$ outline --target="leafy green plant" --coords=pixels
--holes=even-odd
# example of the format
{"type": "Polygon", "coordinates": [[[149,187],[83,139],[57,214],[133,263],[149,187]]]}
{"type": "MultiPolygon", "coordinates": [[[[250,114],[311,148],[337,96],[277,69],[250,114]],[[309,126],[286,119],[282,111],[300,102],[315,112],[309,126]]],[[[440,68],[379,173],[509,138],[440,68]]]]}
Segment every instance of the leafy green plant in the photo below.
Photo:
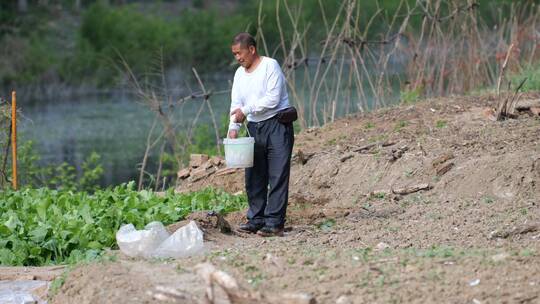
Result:
{"type": "Polygon", "coordinates": [[[394,130],[395,131],[400,131],[400,130],[408,125],[408,122],[406,121],[401,120],[395,125],[394,130]]]}
{"type": "Polygon", "coordinates": [[[438,120],[436,123],[436,128],[437,128],[441,129],[446,127],[447,126],[447,122],[444,120],[438,120]]]}
{"type": "Polygon", "coordinates": [[[424,87],[418,86],[417,88],[410,90],[404,90],[400,92],[400,100],[402,104],[411,104],[415,103],[420,99],[423,88],[424,87]]]}
{"type": "Polygon", "coordinates": [[[370,122],[369,122],[365,124],[365,128],[367,129],[371,129],[375,127],[374,123],[370,122]]]}
{"type": "Polygon", "coordinates": [[[540,64],[528,66],[519,73],[510,76],[510,80],[513,88],[517,87],[525,78],[527,79],[520,91],[526,92],[531,91],[536,91],[540,90],[540,64]]]}
{"type": "Polygon", "coordinates": [[[160,197],[151,191],[144,190],[139,192],[135,191],[134,181],[110,189],[98,190],[93,194],[63,190],[53,190],[45,188],[35,189],[9,190],[0,192],[0,265],[41,265],[45,264],[70,263],[99,257],[104,249],[116,247],[115,234],[122,224],[133,223],[139,230],[152,221],[160,221],[166,225],[177,221],[197,210],[213,210],[223,213],[239,210],[246,206],[246,196],[234,196],[218,190],[210,189],[188,194],[176,194],[172,189],[160,197]]]}
{"type": "MultiPolygon", "coordinates": [[[[81,166],[79,173],[74,166],[64,162],[58,165],[51,165],[43,166],[39,164],[41,158],[35,151],[32,141],[27,141],[20,146],[18,151],[18,164],[19,184],[25,187],[45,187],[75,191],[76,190],[92,191],[97,189],[103,174],[103,169],[100,163],[100,157],[97,153],[93,153],[85,159],[81,166]]],[[[7,168],[8,176],[11,175],[10,167],[7,168]]]]}
{"type": "Polygon", "coordinates": [[[317,225],[318,228],[324,231],[326,231],[330,230],[334,227],[336,223],[335,219],[329,218],[330,219],[326,219],[317,225]]]}

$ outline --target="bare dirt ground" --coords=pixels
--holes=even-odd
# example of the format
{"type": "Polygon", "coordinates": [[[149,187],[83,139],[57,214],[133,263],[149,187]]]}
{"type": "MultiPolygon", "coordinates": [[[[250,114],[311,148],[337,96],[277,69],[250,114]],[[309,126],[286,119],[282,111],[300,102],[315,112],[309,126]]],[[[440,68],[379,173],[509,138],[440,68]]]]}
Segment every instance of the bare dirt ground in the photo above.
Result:
{"type": "MultiPolygon", "coordinates": [[[[487,118],[488,108],[495,107],[497,101],[494,96],[435,99],[408,106],[393,107],[346,118],[320,128],[306,130],[296,137],[287,225],[290,229],[284,237],[264,239],[253,235],[226,235],[207,228],[208,249],[203,255],[180,260],[140,260],[127,258],[118,253],[114,259],[80,266],[66,274],[64,284],[51,299],[52,303],[203,303],[207,284],[196,271],[196,264],[207,262],[231,275],[248,292],[281,295],[288,293],[305,293],[314,297],[309,301],[292,303],[335,303],[540,303],[540,118],[529,113],[507,121],[492,121],[487,118]]],[[[182,186],[184,191],[212,185],[234,193],[243,189],[243,173],[239,171],[231,175],[215,176],[182,186]]],[[[233,226],[245,220],[242,212],[226,216],[233,226]]],[[[236,300],[222,303],[259,303],[253,299],[243,302],[236,300]]],[[[538,95],[530,94],[521,98],[536,99],[538,95]]]]}

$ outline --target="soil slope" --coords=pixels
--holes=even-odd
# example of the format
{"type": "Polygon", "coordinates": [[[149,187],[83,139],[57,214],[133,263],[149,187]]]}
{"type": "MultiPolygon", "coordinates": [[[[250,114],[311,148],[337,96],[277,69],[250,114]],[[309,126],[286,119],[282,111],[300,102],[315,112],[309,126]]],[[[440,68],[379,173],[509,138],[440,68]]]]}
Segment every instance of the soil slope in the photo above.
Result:
{"type": "MultiPolygon", "coordinates": [[[[304,292],[311,294],[318,303],[539,303],[540,297],[540,118],[529,112],[505,121],[489,120],[490,109],[496,106],[497,98],[493,96],[459,97],[430,100],[408,106],[398,106],[345,118],[320,128],[312,128],[297,135],[292,170],[286,237],[265,239],[251,235],[226,235],[208,229],[208,250],[202,255],[181,260],[149,261],[130,259],[119,254],[116,260],[81,266],[67,274],[65,283],[53,299],[51,303],[201,303],[206,289],[204,280],[196,273],[194,265],[207,261],[230,274],[248,291],[275,294],[304,292]],[[173,289],[177,296],[170,296],[173,289]]],[[[243,171],[228,175],[216,176],[181,186],[182,192],[212,185],[234,193],[243,189],[243,171]]],[[[234,226],[244,220],[243,213],[230,214],[227,218],[234,226]]],[[[529,94],[522,99],[537,99],[539,95],[529,94]]]]}

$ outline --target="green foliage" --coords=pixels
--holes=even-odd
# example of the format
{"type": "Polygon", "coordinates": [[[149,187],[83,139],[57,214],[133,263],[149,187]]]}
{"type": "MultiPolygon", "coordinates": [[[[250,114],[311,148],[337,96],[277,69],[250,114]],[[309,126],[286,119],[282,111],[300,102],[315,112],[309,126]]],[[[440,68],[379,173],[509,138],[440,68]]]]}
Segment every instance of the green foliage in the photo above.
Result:
{"type": "Polygon", "coordinates": [[[133,223],[139,230],[152,221],[160,221],[166,225],[176,222],[195,210],[213,210],[223,213],[239,210],[246,206],[246,196],[234,196],[218,190],[209,189],[189,194],[175,194],[172,189],[160,197],[151,191],[135,191],[134,181],[110,189],[98,190],[93,194],[63,190],[52,190],[47,188],[33,189],[28,188],[17,191],[8,190],[0,192],[0,265],[37,265],[73,262],[98,258],[104,249],[116,246],[115,241],[115,233],[122,224],[133,223]]]}
{"type": "Polygon", "coordinates": [[[447,121],[443,120],[438,120],[436,123],[436,128],[437,128],[441,129],[446,127],[447,125],[447,121]]]}
{"type": "Polygon", "coordinates": [[[195,66],[200,69],[216,69],[221,68],[231,60],[229,45],[231,33],[241,31],[239,17],[219,18],[217,10],[185,10],[178,16],[173,19],[168,19],[161,16],[148,13],[144,14],[137,10],[135,6],[124,6],[120,8],[115,8],[97,3],[91,6],[84,14],[77,42],[77,52],[67,63],[63,70],[65,74],[70,74],[79,80],[90,75],[99,80],[98,85],[109,86],[113,83],[118,75],[117,68],[122,66],[120,56],[138,74],[156,71],[147,71],[148,63],[155,63],[154,66],[157,70],[161,64],[159,60],[164,60],[164,66],[174,65],[195,66]]]}
{"type": "Polygon", "coordinates": [[[400,120],[394,127],[394,131],[400,131],[400,130],[408,125],[408,122],[406,121],[400,120]]]}
{"type": "MultiPolygon", "coordinates": [[[[0,84],[49,83],[54,80],[73,84],[90,84],[113,87],[119,75],[115,67],[120,53],[137,72],[156,72],[145,70],[145,64],[154,61],[162,51],[166,68],[181,67],[187,69],[192,66],[202,69],[215,71],[227,67],[232,60],[229,48],[230,40],[235,33],[246,30],[254,34],[257,30],[260,3],[262,27],[269,55],[282,56],[276,11],[279,2],[279,17],[286,43],[290,43],[294,30],[287,7],[293,15],[300,14],[296,26],[301,32],[306,28],[311,49],[320,47],[319,42],[324,39],[336,16],[340,14],[339,28],[345,14],[340,9],[344,1],[305,0],[301,1],[238,1],[226,11],[220,3],[213,6],[206,1],[196,0],[187,9],[178,4],[181,13],[165,11],[158,1],[150,5],[148,1],[131,1],[124,5],[110,5],[108,1],[83,1],[82,12],[73,12],[71,1],[55,1],[55,5],[29,1],[29,11],[24,14],[17,12],[16,1],[0,1],[0,43],[3,47],[0,53],[0,84]]],[[[378,39],[387,32],[387,28],[399,7],[399,16],[394,23],[394,32],[406,15],[407,6],[414,7],[417,0],[387,0],[381,1],[357,1],[355,11],[359,15],[358,23],[352,22],[354,39],[378,39]],[[372,17],[375,17],[368,30],[367,25],[372,17]]],[[[478,0],[477,14],[487,21],[487,28],[516,11],[509,8],[516,3],[511,0],[478,0]]],[[[417,13],[411,16],[411,32],[418,30],[422,23],[423,13],[417,13]]],[[[441,5],[441,16],[450,15],[456,8],[444,0],[441,5]]],[[[261,43],[260,52],[266,53],[261,43]]],[[[522,8],[522,12],[533,11],[522,8]]]]}
{"type": "MultiPolygon", "coordinates": [[[[217,155],[218,153],[216,145],[216,138],[215,131],[212,124],[199,124],[195,129],[193,136],[192,143],[189,147],[189,153],[200,153],[210,155],[217,155]]],[[[219,135],[225,137],[228,131],[229,121],[229,117],[228,113],[223,113],[219,127],[219,135]]]]}
{"type": "Polygon", "coordinates": [[[519,73],[510,76],[510,80],[512,84],[512,88],[516,88],[525,78],[527,79],[520,91],[524,92],[535,91],[540,91],[540,65],[536,65],[532,66],[528,66],[523,70],[519,73]]]}
{"type": "Polygon", "coordinates": [[[332,229],[335,225],[336,224],[336,220],[332,218],[328,218],[321,222],[317,225],[318,228],[324,231],[328,231],[332,229]]]}
{"type": "Polygon", "coordinates": [[[423,89],[420,85],[416,88],[411,90],[407,89],[400,92],[400,102],[403,104],[412,104],[416,103],[420,99],[423,89]]]}
{"type": "MultiPolygon", "coordinates": [[[[85,159],[81,166],[81,171],[79,174],[74,166],[64,162],[59,165],[53,165],[43,166],[39,164],[40,160],[40,156],[35,151],[32,141],[27,141],[18,148],[18,177],[20,185],[28,187],[46,187],[67,190],[77,190],[92,191],[97,189],[103,174],[103,169],[100,163],[100,157],[97,153],[93,153],[85,159]]],[[[8,176],[12,175],[9,167],[8,169],[8,176]]]]}

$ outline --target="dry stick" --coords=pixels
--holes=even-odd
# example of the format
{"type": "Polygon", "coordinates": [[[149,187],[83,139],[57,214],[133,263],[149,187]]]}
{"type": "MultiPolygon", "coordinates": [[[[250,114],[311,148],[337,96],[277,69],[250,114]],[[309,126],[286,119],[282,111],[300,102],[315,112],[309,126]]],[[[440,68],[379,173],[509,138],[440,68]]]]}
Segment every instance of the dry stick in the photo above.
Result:
{"type": "MultiPolygon", "coordinates": [[[[407,14],[407,16],[402,23],[402,24],[399,30],[398,35],[395,41],[393,49],[389,52],[385,58],[381,71],[380,77],[377,86],[381,89],[382,87],[382,83],[385,72],[387,70],[389,61],[391,57],[396,51],[398,47],[400,42],[400,38],[406,27],[408,25],[410,14],[407,14]]],[[[384,96],[380,96],[382,97],[382,105],[386,107],[385,101],[384,103],[384,96]]],[[[398,13],[403,3],[403,1],[402,0],[398,9],[398,13]]],[[[394,22],[393,20],[392,23],[394,22]]]]}
{"type": "MultiPolygon", "coordinates": [[[[118,55],[121,60],[122,64],[130,79],[131,83],[140,99],[149,106],[150,109],[156,113],[156,120],[155,120],[147,138],[147,145],[141,166],[138,187],[139,191],[142,187],[147,160],[150,149],[165,135],[168,139],[179,167],[181,166],[181,161],[176,151],[176,147],[178,144],[178,140],[174,131],[174,127],[170,119],[169,115],[165,113],[161,107],[160,103],[153,90],[150,95],[144,90],[125,59],[117,52],[118,55]],[[159,117],[164,127],[164,130],[152,144],[150,144],[151,137],[157,121],[159,117]]],[[[164,74],[163,69],[161,74],[164,74]]]]}
{"type": "Polygon", "coordinates": [[[437,81],[438,87],[438,95],[440,96],[444,96],[445,94],[445,90],[444,86],[445,82],[445,77],[446,69],[448,54],[448,46],[447,41],[444,37],[444,33],[442,31],[440,27],[437,27],[437,32],[439,33],[439,37],[441,37],[441,41],[440,44],[444,48],[439,52],[442,52],[442,60],[440,60],[439,65],[439,70],[438,83],[437,81]]]}
{"type": "MultiPolygon", "coordinates": [[[[300,124],[302,128],[306,128],[306,120],[304,108],[304,99],[299,98],[298,94],[296,90],[296,83],[295,79],[294,68],[289,69],[287,66],[289,63],[292,67],[294,63],[294,55],[296,51],[296,48],[300,46],[302,38],[307,32],[307,27],[302,35],[298,34],[297,23],[298,25],[298,18],[294,19],[287,5],[286,6],[287,2],[285,0],[285,8],[293,25],[294,34],[293,35],[293,42],[292,40],[290,51],[287,51],[287,49],[279,15],[279,7],[280,1],[278,1],[276,9],[276,17],[278,29],[281,41],[281,45],[283,49],[283,53],[285,57],[284,67],[285,75],[290,91],[297,102],[298,110],[300,118],[300,124]]],[[[301,47],[300,47],[300,51],[304,53],[301,47]]],[[[306,56],[303,53],[304,58],[306,56]]]]}
{"type": "Polygon", "coordinates": [[[333,104],[331,120],[333,123],[335,119],[336,104],[338,99],[339,92],[342,90],[340,90],[341,82],[341,77],[343,72],[345,57],[345,52],[342,52],[342,56],[341,63],[338,73],[338,77],[336,87],[335,94],[333,100],[333,104]]]}
{"type": "Polygon", "coordinates": [[[296,22],[293,21],[294,34],[293,35],[293,40],[289,53],[287,50],[283,30],[281,26],[281,23],[279,11],[281,1],[278,1],[276,7],[276,17],[278,29],[280,37],[280,42],[284,56],[284,72],[289,88],[294,100],[296,100],[300,119],[301,128],[306,128],[306,122],[305,117],[304,104],[303,99],[300,99],[296,90],[294,68],[289,69],[287,66],[289,64],[292,66],[294,63],[294,56],[296,48],[298,44],[297,40],[302,40],[297,38],[296,22]]]}
{"type": "Polygon", "coordinates": [[[263,20],[262,13],[262,5],[263,1],[261,0],[259,6],[258,15],[258,19],[257,34],[259,34],[261,39],[262,39],[263,45],[265,52],[266,55],[270,56],[270,54],[268,51],[268,49],[265,41],[264,36],[262,29],[262,24],[263,20]]]}
{"type": "Polygon", "coordinates": [[[347,96],[345,108],[345,115],[349,115],[350,113],[351,94],[352,92],[352,75],[353,71],[352,68],[349,68],[349,73],[347,89],[347,96]]]}
{"type": "MultiPolygon", "coordinates": [[[[316,117],[316,105],[318,101],[319,97],[320,90],[323,84],[326,84],[327,75],[332,67],[336,59],[337,53],[340,47],[344,40],[344,37],[348,27],[346,25],[339,33],[333,48],[330,59],[325,70],[324,71],[318,84],[315,91],[315,95],[313,95],[313,90],[311,90],[312,94],[311,93],[311,98],[313,103],[312,106],[313,106],[312,111],[314,111],[315,119],[316,117]]],[[[349,20],[351,20],[352,8],[354,7],[355,1],[350,1],[347,10],[347,15],[345,20],[345,24],[348,24],[349,20]]],[[[327,37],[327,42],[330,41],[331,36],[327,37]]],[[[318,119],[316,119],[316,122],[318,125],[318,119]]],[[[335,18],[338,20],[339,16],[335,18]]]]}
{"type": "MultiPolygon", "coordinates": [[[[360,64],[368,83],[370,88],[372,92],[375,97],[375,107],[379,106],[378,105],[378,98],[376,97],[377,91],[370,74],[367,68],[367,66],[361,53],[357,46],[356,48],[355,46],[353,56],[356,55],[356,59],[357,57],[360,61],[360,64]]],[[[356,67],[356,71],[358,86],[363,88],[363,84],[360,80],[360,73],[356,67]]],[[[366,106],[367,108],[367,103],[366,106]]]]}
{"type": "Polygon", "coordinates": [[[498,78],[497,87],[497,95],[500,96],[500,88],[502,81],[503,76],[506,69],[509,58],[512,50],[514,46],[514,44],[512,43],[509,48],[508,50],[504,61],[498,78]]]}
{"type": "MultiPolygon", "coordinates": [[[[221,148],[219,142],[220,137],[219,134],[219,129],[215,119],[215,116],[211,105],[208,98],[204,98],[207,105],[211,115],[212,122],[214,126],[216,138],[216,147],[219,155],[220,153],[221,155],[221,148]]],[[[195,68],[191,68],[204,94],[206,95],[206,89],[197,72],[195,68]]]]}
{"type": "Polygon", "coordinates": [[[499,104],[496,115],[496,120],[499,121],[510,115],[507,114],[509,114],[508,110],[509,108],[513,108],[514,104],[514,101],[516,101],[516,96],[518,96],[519,91],[527,80],[527,78],[523,79],[514,92],[510,100],[507,96],[504,100],[503,100],[499,102],[499,104]],[[508,102],[510,102],[510,107],[508,106],[508,102]]]}
{"type": "MultiPolygon", "coordinates": [[[[533,59],[536,52],[536,49],[539,42],[538,41],[538,36],[537,34],[533,34],[534,39],[533,48],[529,55],[528,65],[531,66],[533,65],[533,59]]],[[[532,22],[533,23],[531,28],[533,29],[537,28],[536,27],[537,18],[540,12],[540,7],[539,5],[537,11],[534,15],[532,22]]]]}
{"type": "Polygon", "coordinates": [[[349,47],[349,51],[351,54],[352,61],[351,65],[352,65],[355,76],[355,82],[357,89],[357,94],[358,100],[359,100],[357,104],[360,112],[363,112],[368,109],[367,98],[364,91],[363,82],[363,77],[361,77],[353,50],[353,49],[349,47]],[[363,104],[359,103],[362,101],[363,104]]]}
{"type": "Polygon", "coordinates": [[[148,156],[151,148],[157,144],[161,138],[163,136],[164,132],[161,133],[153,143],[151,143],[152,135],[153,131],[156,126],[158,118],[156,114],[152,126],[147,136],[146,147],[141,166],[140,171],[138,185],[138,191],[142,190],[145,169],[147,162],[148,156]]]}
{"type": "Polygon", "coordinates": [[[507,107],[507,112],[511,114],[513,114],[517,101],[520,99],[521,95],[519,92],[528,79],[526,76],[520,83],[516,89],[511,99],[509,107],[507,107]]]}
{"type": "MultiPolygon", "coordinates": [[[[303,33],[299,34],[298,25],[300,18],[300,14],[294,15],[288,5],[286,0],[284,2],[284,6],[290,21],[293,27],[293,42],[292,42],[288,57],[293,58],[293,63],[296,49],[298,48],[303,58],[307,58],[307,53],[306,49],[302,45],[302,40],[306,37],[309,27],[305,28],[303,33]]],[[[300,122],[303,129],[307,127],[308,124],[306,115],[305,114],[305,96],[303,91],[301,96],[298,95],[295,86],[292,90],[296,100],[298,100],[299,111],[299,115],[301,118],[300,122]]],[[[307,65],[304,65],[304,78],[310,86],[310,80],[309,69],[307,65]]],[[[294,80],[295,77],[294,69],[291,69],[288,74],[289,77],[291,72],[294,80]]],[[[280,31],[282,30],[280,26],[280,31]]]]}
{"type": "Polygon", "coordinates": [[[276,5],[276,22],[280,39],[280,44],[283,52],[283,56],[285,60],[285,63],[287,63],[286,58],[287,60],[288,56],[286,49],[286,45],[284,36],[283,31],[281,25],[279,10],[280,8],[280,0],[277,0],[276,5]]]}
{"type": "Polygon", "coordinates": [[[188,136],[187,137],[189,142],[191,142],[192,135],[199,118],[205,106],[205,104],[206,103],[202,102],[192,123],[187,133],[188,136]]]}
{"type": "MultiPolygon", "coordinates": [[[[428,48],[423,48],[422,45],[422,41],[420,40],[417,46],[418,48],[415,55],[420,56],[420,48],[422,48],[426,50],[423,54],[422,61],[418,66],[416,76],[414,81],[414,85],[412,87],[413,90],[418,88],[418,85],[422,85],[422,83],[426,77],[426,73],[425,72],[429,70],[429,63],[430,51],[429,42],[432,41],[433,33],[436,22],[434,19],[429,17],[429,13],[427,12],[428,8],[425,8],[426,14],[424,18],[425,23],[427,28],[427,38],[428,48]]],[[[422,27],[421,39],[423,40],[426,28],[422,27]]],[[[417,5],[422,7],[421,3],[417,0],[417,5]]]]}
{"type": "MultiPolygon", "coordinates": [[[[315,84],[317,83],[322,63],[320,60],[317,65],[315,74],[313,78],[314,80],[313,85],[310,89],[310,102],[312,115],[311,124],[319,124],[316,111],[316,105],[317,101],[314,97],[315,91],[315,84]]],[[[324,58],[326,51],[330,44],[330,38],[336,27],[338,23],[340,14],[343,9],[345,4],[348,1],[343,1],[338,11],[335,19],[330,30],[327,34],[328,38],[326,39],[323,47],[321,53],[321,58],[324,58]]]]}
{"type": "Polygon", "coordinates": [[[180,156],[177,152],[177,147],[181,147],[179,143],[180,143],[176,134],[174,125],[171,118],[169,112],[164,112],[159,101],[156,96],[154,91],[152,91],[152,97],[153,103],[158,105],[158,110],[156,111],[164,127],[167,140],[168,140],[172,150],[172,153],[177,163],[178,167],[181,167],[182,162],[180,156]]]}
{"type": "MultiPolygon", "coordinates": [[[[395,52],[399,45],[401,36],[404,32],[405,28],[408,24],[410,14],[407,14],[403,21],[402,25],[396,35],[394,46],[390,51],[386,53],[386,56],[381,56],[377,64],[378,69],[380,72],[379,78],[377,81],[377,88],[379,99],[384,107],[386,105],[385,100],[385,96],[386,96],[383,82],[385,79],[388,84],[388,77],[386,73],[388,68],[388,63],[391,57],[395,52]],[[382,59],[382,64],[380,63],[382,59]]],[[[389,37],[392,30],[397,20],[398,15],[404,3],[404,0],[401,0],[391,21],[388,27],[387,34],[386,32],[385,37],[389,37]]],[[[382,54],[386,51],[385,44],[380,44],[380,53],[382,54]]],[[[390,39],[386,38],[384,39],[389,43],[390,39]]]]}
{"type": "MultiPolygon", "coordinates": [[[[160,155],[159,159],[158,168],[156,176],[156,181],[154,191],[156,191],[157,192],[159,188],[159,184],[161,175],[163,161],[163,157],[164,153],[165,143],[162,143],[160,150],[160,155]]],[[[165,186],[165,183],[163,183],[163,186],[165,186]]]]}

